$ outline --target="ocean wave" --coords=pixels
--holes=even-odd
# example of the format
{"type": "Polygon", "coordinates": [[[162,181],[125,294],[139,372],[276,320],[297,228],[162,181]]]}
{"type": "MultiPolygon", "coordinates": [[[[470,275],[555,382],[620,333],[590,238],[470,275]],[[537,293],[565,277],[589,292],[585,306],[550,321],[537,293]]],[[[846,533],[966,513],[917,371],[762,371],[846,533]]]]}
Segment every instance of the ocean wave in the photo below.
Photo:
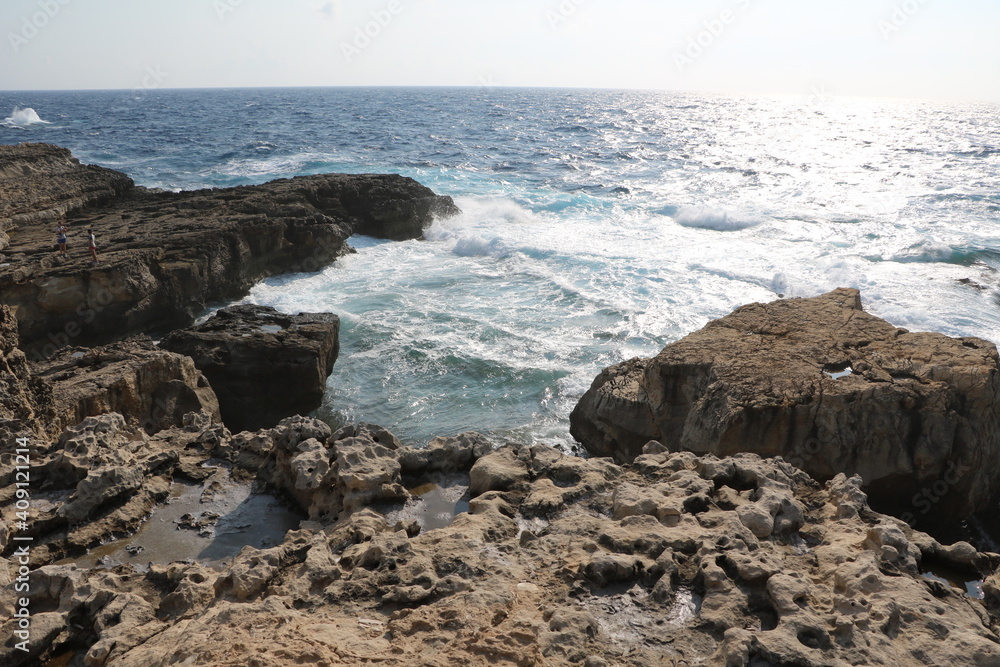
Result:
{"type": "Polygon", "coordinates": [[[261,157],[270,153],[275,149],[265,142],[259,145],[255,142],[244,146],[223,156],[226,161],[214,167],[211,173],[205,173],[209,177],[220,176],[258,181],[262,178],[271,178],[288,177],[306,174],[331,172],[344,170],[344,165],[337,162],[335,157],[324,153],[308,152],[282,156],[261,157]],[[256,153],[256,157],[241,157],[245,155],[252,155],[256,153]]]}
{"type": "Polygon", "coordinates": [[[483,238],[475,236],[467,236],[459,238],[451,252],[459,257],[470,257],[491,256],[500,258],[510,256],[510,249],[498,238],[483,238]]]}
{"type": "Polygon", "coordinates": [[[770,275],[762,274],[719,266],[697,263],[689,264],[689,272],[702,273],[717,277],[733,283],[742,283],[762,288],[778,296],[788,296],[795,291],[790,286],[790,280],[785,273],[780,272],[770,275]]]}
{"type": "Polygon", "coordinates": [[[10,117],[5,118],[2,124],[7,127],[24,127],[41,124],[47,125],[51,123],[40,118],[35,109],[28,107],[15,107],[10,117]]]}
{"type": "Polygon", "coordinates": [[[869,257],[870,261],[885,261],[903,263],[949,264],[959,266],[970,266],[978,264],[984,264],[996,268],[1000,267],[1000,252],[986,248],[965,246],[953,247],[949,245],[933,242],[917,243],[904,251],[886,258],[882,257],[869,257]]]}
{"type": "Polygon", "coordinates": [[[463,213],[447,219],[436,221],[425,233],[425,239],[442,241],[460,237],[478,226],[489,228],[496,224],[506,225],[531,223],[539,221],[534,213],[512,199],[496,197],[459,197],[456,203],[463,213]]]}
{"type": "Polygon", "coordinates": [[[955,151],[954,154],[965,157],[975,157],[980,158],[995,155],[1000,155],[1000,148],[989,146],[981,146],[975,147],[967,151],[955,151]]]}
{"type": "Polygon", "coordinates": [[[683,227],[705,229],[719,231],[738,231],[758,226],[763,220],[751,215],[743,215],[735,216],[726,211],[704,207],[680,207],[673,216],[675,222],[683,227]]]}

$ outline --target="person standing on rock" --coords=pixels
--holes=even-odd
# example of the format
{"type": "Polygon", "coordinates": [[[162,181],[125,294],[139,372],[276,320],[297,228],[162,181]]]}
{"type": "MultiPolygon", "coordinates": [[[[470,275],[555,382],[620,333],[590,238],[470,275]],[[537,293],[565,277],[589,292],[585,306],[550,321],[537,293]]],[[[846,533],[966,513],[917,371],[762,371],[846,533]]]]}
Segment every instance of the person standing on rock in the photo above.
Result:
{"type": "Polygon", "coordinates": [[[92,230],[93,229],[88,229],[89,244],[89,248],[92,259],[92,264],[98,264],[98,260],[96,250],[96,238],[92,230]]]}
{"type": "Polygon", "coordinates": [[[65,255],[67,251],[67,235],[68,231],[65,225],[61,221],[55,228],[57,245],[61,254],[65,255]]]}

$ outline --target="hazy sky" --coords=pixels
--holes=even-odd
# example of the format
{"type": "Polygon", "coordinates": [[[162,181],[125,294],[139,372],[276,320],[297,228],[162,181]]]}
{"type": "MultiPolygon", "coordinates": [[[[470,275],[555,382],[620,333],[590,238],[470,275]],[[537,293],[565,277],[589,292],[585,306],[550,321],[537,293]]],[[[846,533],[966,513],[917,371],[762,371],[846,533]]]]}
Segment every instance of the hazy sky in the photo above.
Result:
{"type": "Polygon", "coordinates": [[[1000,101],[1000,2],[993,0],[468,0],[0,0],[0,90],[101,88],[371,85],[557,86],[969,99],[1000,101]]]}

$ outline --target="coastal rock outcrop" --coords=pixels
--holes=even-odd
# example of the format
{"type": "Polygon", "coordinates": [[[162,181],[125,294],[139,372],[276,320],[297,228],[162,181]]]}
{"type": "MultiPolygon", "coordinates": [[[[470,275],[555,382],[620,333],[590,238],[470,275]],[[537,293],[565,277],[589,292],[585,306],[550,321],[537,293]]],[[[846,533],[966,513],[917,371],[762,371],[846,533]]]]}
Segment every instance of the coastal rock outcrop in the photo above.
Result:
{"type": "MultiPolygon", "coordinates": [[[[1000,556],[977,553],[968,543],[944,546],[900,521],[869,510],[858,477],[837,476],[824,487],[786,463],[746,454],[724,459],[650,448],[630,465],[619,466],[606,459],[580,459],[543,446],[507,448],[470,457],[476,437],[438,446],[460,452],[464,465],[505,471],[498,491],[485,484],[448,526],[414,533],[372,509],[340,510],[337,522],[308,522],[272,549],[245,548],[220,570],[189,563],[153,565],[140,573],[129,567],[81,569],[71,565],[44,565],[29,574],[37,623],[28,653],[16,652],[9,640],[0,645],[0,660],[13,666],[74,653],[87,664],[114,667],[179,664],[247,665],[380,664],[444,667],[451,665],[628,665],[699,664],[743,667],[772,664],[803,666],[945,664],[961,667],[1000,666],[1000,641],[995,610],[933,573],[938,568],[972,580],[994,572],[1000,556]]],[[[268,434],[305,456],[329,435],[305,419],[268,434]]],[[[384,447],[399,468],[407,453],[384,447]]],[[[14,619],[0,626],[0,637],[11,637],[14,619]]]]}
{"type": "MultiPolygon", "coordinates": [[[[84,205],[51,206],[55,219],[65,215],[71,249],[66,258],[53,251],[53,225],[12,216],[8,225],[9,244],[0,265],[0,302],[11,307],[17,317],[23,349],[38,360],[65,346],[101,344],[133,334],[188,326],[210,301],[235,298],[266,277],[280,273],[319,270],[350,249],[346,239],[354,233],[397,239],[419,237],[436,216],[445,217],[459,212],[450,197],[438,196],[417,182],[398,175],[317,175],[278,180],[263,185],[173,193],[126,186],[127,177],[120,175],[84,205]],[[98,238],[100,264],[93,266],[83,240],[91,228],[98,238]]],[[[47,178],[72,184],[78,171],[85,182],[92,169],[74,163],[61,148],[27,143],[0,153],[0,189],[16,201],[25,200],[16,210],[38,204],[20,189],[60,190],[59,184],[39,185],[47,178]],[[53,166],[43,159],[29,181],[15,174],[35,158],[55,154],[62,156],[53,166]]]]}
{"type": "Polygon", "coordinates": [[[50,388],[32,375],[29,362],[19,347],[17,322],[9,308],[0,304],[0,443],[12,442],[19,435],[44,432],[53,414],[53,401],[50,388]]]}
{"type": "MultiPolygon", "coordinates": [[[[30,444],[31,519],[28,523],[32,567],[70,556],[78,555],[114,537],[134,532],[156,505],[167,499],[174,476],[186,470],[194,470],[207,459],[212,448],[231,435],[209,415],[203,412],[188,414],[183,426],[162,431],[153,436],[128,423],[122,415],[113,413],[91,417],[68,429],[57,439],[32,438],[30,444]]],[[[0,552],[9,555],[19,543],[12,542],[10,532],[15,524],[16,485],[9,483],[0,487],[0,512],[4,528],[0,532],[0,552]]],[[[1,470],[5,478],[13,478],[5,456],[1,470]]]]}
{"type": "Polygon", "coordinates": [[[648,441],[658,441],[670,449],[722,456],[745,452],[782,457],[823,481],[842,473],[861,476],[874,506],[913,520],[951,520],[985,507],[1000,492],[1000,477],[993,473],[1000,465],[1000,371],[996,346],[978,338],[951,338],[935,333],[909,333],[863,311],[858,290],[840,289],[820,297],[747,305],[670,345],[653,359],[636,359],[605,369],[571,414],[572,433],[593,454],[630,462],[648,441]]]}
{"type": "Polygon", "coordinates": [[[150,434],[182,425],[186,413],[204,411],[217,421],[220,416],[218,398],[206,378],[189,357],[157,348],[149,337],[137,337],[96,348],[66,348],[50,358],[32,365],[33,377],[49,386],[54,398],[54,418],[49,420],[50,431],[56,434],[81,422],[88,417],[119,412],[131,425],[140,427],[150,434]]]}
{"type": "Polygon", "coordinates": [[[81,165],[68,149],[45,144],[23,144],[19,146],[0,145],[0,253],[4,252],[9,240],[6,232],[21,226],[47,225],[70,214],[120,198],[133,190],[133,180],[120,172],[93,165],[81,165]]]}
{"type": "Polygon", "coordinates": [[[172,332],[159,343],[161,348],[192,358],[196,367],[206,375],[218,398],[223,421],[232,431],[253,431],[274,426],[285,417],[312,412],[319,406],[339,351],[339,317],[328,313],[301,313],[294,316],[282,314],[272,308],[247,304],[221,309],[203,324],[172,332]]]}

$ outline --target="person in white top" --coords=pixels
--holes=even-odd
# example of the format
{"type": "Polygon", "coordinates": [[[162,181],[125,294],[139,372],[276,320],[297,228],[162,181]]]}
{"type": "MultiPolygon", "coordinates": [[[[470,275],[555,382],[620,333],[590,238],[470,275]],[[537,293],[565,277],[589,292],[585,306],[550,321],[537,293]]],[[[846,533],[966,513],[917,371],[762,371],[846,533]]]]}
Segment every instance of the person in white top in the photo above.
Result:
{"type": "Polygon", "coordinates": [[[56,227],[56,239],[60,254],[65,255],[67,250],[67,237],[68,229],[61,221],[56,227]]]}
{"type": "Polygon", "coordinates": [[[92,230],[93,229],[88,229],[89,243],[89,248],[92,259],[92,263],[96,265],[98,262],[96,251],[96,238],[92,230]]]}

